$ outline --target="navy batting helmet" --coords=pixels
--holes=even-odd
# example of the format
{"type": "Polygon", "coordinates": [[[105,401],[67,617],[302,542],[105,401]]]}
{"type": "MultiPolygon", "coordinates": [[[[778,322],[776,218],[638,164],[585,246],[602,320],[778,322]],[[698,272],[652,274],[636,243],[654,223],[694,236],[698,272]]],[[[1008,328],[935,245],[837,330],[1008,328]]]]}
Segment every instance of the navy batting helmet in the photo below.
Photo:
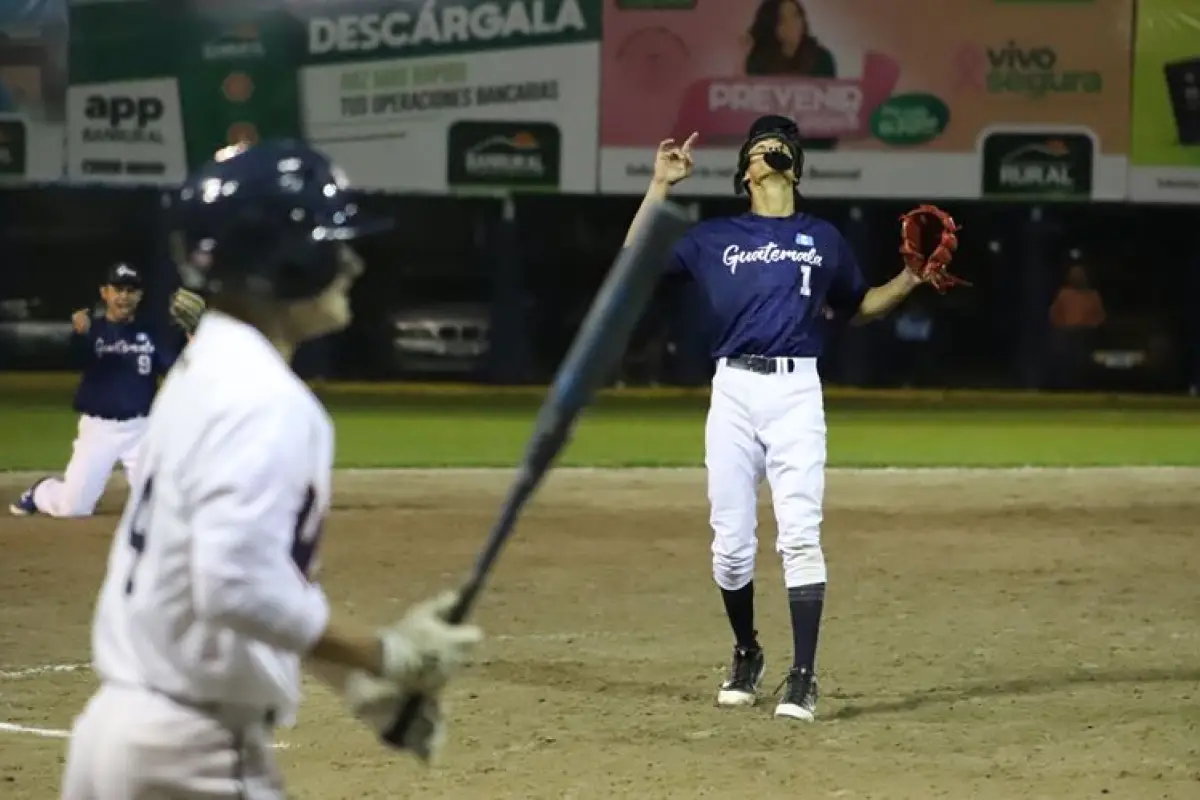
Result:
{"type": "Polygon", "coordinates": [[[767,139],[777,139],[783,143],[791,155],[790,163],[780,160],[776,163],[771,160],[772,156],[779,159],[783,154],[767,154],[768,164],[782,173],[793,166],[798,180],[802,173],[804,164],[804,152],[802,148],[802,139],[797,124],[789,118],[778,115],[766,115],[755,120],[748,132],[746,141],[739,151],[737,171],[733,178],[735,193],[740,194],[746,190],[746,179],[745,175],[750,163],[749,151],[758,143],[767,139]]]}
{"type": "Polygon", "coordinates": [[[214,159],[193,173],[169,202],[173,254],[186,287],[198,291],[240,290],[281,300],[293,300],[316,296],[332,283],[339,269],[338,244],[390,228],[390,221],[363,218],[348,191],[344,174],[324,154],[301,142],[288,140],[227,147],[217,153],[214,159]]]}

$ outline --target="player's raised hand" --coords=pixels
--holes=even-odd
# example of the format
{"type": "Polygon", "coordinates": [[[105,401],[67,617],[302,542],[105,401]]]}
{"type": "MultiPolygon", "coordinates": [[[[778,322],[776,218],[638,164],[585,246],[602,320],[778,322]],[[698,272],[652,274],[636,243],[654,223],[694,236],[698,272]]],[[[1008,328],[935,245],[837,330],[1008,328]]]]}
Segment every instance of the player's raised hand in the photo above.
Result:
{"type": "Polygon", "coordinates": [[[690,176],[694,168],[693,147],[698,137],[698,133],[694,132],[679,146],[674,139],[663,140],[659,145],[656,153],[653,178],[655,182],[673,185],[690,176]]]}
{"type": "Polygon", "coordinates": [[[73,313],[71,320],[74,332],[78,334],[85,334],[90,330],[91,320],[91,312],[87,309],[80,309],[73,313]]]}

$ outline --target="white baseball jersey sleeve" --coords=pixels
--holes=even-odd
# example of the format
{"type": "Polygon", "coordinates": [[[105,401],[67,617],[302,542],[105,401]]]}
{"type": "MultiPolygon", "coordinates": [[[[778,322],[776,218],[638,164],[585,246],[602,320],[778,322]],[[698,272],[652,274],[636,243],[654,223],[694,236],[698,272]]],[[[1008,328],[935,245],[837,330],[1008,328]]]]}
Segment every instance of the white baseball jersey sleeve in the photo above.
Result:
{"type": "Polygon", "coordinates": [[[329,609],[322,590],[311,579],[323,521],[330,503],[334,432],[327,412],[258,331],[218,312],[207,314],[156,398],[141,455],[140,482],[132,490],[116,532],[93,624],[93,663],[102,682],[138,686],[187,701],[232,704],[274,710],[281,725],[292,723],[300,698],[300,657],[314,645],[327,624],[329,609]]]}

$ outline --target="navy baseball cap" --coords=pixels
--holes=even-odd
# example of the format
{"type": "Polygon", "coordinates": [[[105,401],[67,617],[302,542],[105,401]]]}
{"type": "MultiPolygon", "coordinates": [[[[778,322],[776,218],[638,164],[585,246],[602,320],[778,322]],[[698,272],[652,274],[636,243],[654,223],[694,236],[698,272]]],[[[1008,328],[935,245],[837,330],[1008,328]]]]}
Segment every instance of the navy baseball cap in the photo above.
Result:
{"type": "Polygon", "coordinates": [[[133,267],[124,263],[119,263],[114,265],[108,270],[105,283],[111,286],[118,286],[136,288],[141,288],[142,284],[142,279],[140,273],[133,267]]]}

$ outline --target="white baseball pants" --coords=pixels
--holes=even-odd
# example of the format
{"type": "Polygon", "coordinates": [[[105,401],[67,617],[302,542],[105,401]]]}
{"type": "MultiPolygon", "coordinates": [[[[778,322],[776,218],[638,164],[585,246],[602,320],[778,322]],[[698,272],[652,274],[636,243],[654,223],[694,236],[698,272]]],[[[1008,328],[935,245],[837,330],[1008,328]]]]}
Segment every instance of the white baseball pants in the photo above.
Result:
{"type": "Polygon", "coordinates": [[[93,513],[107,485],[115,464],[120,462],[130,483],[134,482],[139,448],[148,425],[148,419],[144,417],[120,421],[107,420],[84,415],[79,420],[77,436],[73,444],[73,452],[62,479],[53,478],[42,481],[34,491],[34,502],[41,513],[56,517],[83,517],[93,513]]]}
{"type": "Polygon", "coordinates": [[[146,690],[104,685],[91,699],[72,729],[62,787],[62,800],[283,800],[285,794],[271,748],[270,731],[260,722],[233,724],[146,690]]]}
{"type": "Polygon", "coordinates": [[[776,549],[782,559],[786,586],[790,588],[826,582],[826,566],[820,542],[826,459],[826,428],[821,384],[815,359],[779,359],[792,369],[766,375],[728,366],[723,359],[716,365],[705,439],[714,580],[724,590],[744,588],[754,577],[757,542],[757,489],[765,474],[770,486],[777,525],[776,549]]]}

